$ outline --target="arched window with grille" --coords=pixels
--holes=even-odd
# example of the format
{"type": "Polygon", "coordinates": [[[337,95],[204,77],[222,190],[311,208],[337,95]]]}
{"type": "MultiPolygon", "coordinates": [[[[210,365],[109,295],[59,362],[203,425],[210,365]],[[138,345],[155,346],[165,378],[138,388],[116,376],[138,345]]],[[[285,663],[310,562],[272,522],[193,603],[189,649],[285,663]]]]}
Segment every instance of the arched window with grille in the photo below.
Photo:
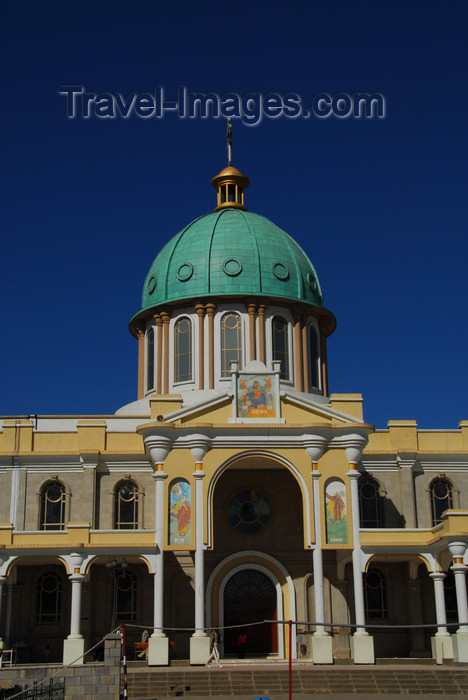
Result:
{"type": "Polygon", "coordinates": [[[180,319],[175,323],[174,330],[174,343],[175,347],[174,358],[174,382],[176,383],[188,381],[192,381],[192,324],[189,318],[184,317],[180,319]]]}
{"type": "Polygon", "coordinates": [[[42,487],[40,497],[41,504],[40,513],[40,530],[60,530],[65,529],[65,519],[66,491],[65,486],[59,480],[51,480],[42,487]]]}
{"type": "Polygon", "coordinates": [[[114,496],[114,529],[137,529],[139,524],[139,491],[137,486],[132,480],[126,480],[119,484],[116,488],[114,496]]]}
{"type": "Polygon", "coordinates": [[[230,363],[233,361],[238,362],[241,369],[242,365],[242,320],[239,314],[234,312],[230,312],[223,315],[221,322],[221,375],[224,379],[230,376],[230,363]]]}
{"type": "Polygon", "coordinates": [[[146,390],[149,391],[154,388],[154,329],[150,328],[147,333],[146,338],[146,390]]]}
{"type": "Polygon", "coordinates": [[[318,339],[317,332],[314,326],[310,324],[308,333],[309,359],[309,379],[311,388],[319,388],[319,362],[318,339]]]}
{"type": "Polygon", "coordinates": [[[59,575],[53,572],[46,572],[38,579],[36,590],[36,623],[41,624],[57,624],[61,622],[62,599],[62,583],[59,575]]]}
{"type": "Polygon", "coordinates": [[[437,478],[431,482],[429,492],[430,490],[431,507],[432,527],[442,522],[442,515],[444,511],[453,508],[453,486],[446,478],[437,478]]]}
{"type": "Polygon", "coordinates": [[[360,525],[363,528],[377,528],[383,526],[382,517],[382,501],[380,493],[380,485],[375,479],[369,476],[362,476],[359,482],[360,525]]]}
{"type": "Polygon", "coordinates": [[[277,360],[281,361],[281,367],[280,378],[289,381],[290,377],[289,341],[289,326],[285,319],[280,316],[275,316],[272,320],[272,342],[273,360],[277,360]]]}
{"type": "Polygon", "coordinates": [[[383,573],[377,568],[371,568],[368,572],[364,574],[365,614],[368,619],[386,619],[388,616],[386,590],[385,579],[383,573]]]}
{"type": "Polygon", "coordinates": [[[131,572],[126,569],[117,574],[116,579],[116,618],[117,622],[130,622],[136,620],[137,585],[136,576],[131,572]]]}

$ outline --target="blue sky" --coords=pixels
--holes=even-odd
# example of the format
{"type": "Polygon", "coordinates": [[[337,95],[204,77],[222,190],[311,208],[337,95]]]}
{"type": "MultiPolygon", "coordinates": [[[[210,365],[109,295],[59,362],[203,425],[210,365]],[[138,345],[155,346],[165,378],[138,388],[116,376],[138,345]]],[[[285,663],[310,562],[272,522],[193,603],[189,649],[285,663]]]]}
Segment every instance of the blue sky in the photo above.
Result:
{"type": "Polygon", "coordinates": [[[459,420],[468,419],[466,353],[468,337],[466,279],[468,245],[466,236],[468,7],[466,1],[337,0],[222,2],[92,0],[44,1],[4,0],[0,6],[1,57],[2,247],[0,274],[2,305],[0,414],[107,414],[136,398],[137,346],[126,325],[140,307],[142,285],[148,268],[162,245],[187,223],[216,206],[210,179],[226,164],[224,119],[179,119],[172,113],[161,119],[67,119],[60,85],[81,85],[91,92],[151,92],[156,84],[164,86],[168,99],[174,99],[178,85],[200,92],[294,92],[306,101],[319,92],[378,92],[386,96],[386,119],[264,119],[255,127],[233,121],[233,164],[251,178],[245,201],[250,210],[265,215],[291,234],[307,252],[318,272],[327,306],[336,314],[338,326],[328,345],[331,392],[363,392],[365,419],[381,428],[390,419],[416,419],[421,428],[456,428],[459,420]]]}

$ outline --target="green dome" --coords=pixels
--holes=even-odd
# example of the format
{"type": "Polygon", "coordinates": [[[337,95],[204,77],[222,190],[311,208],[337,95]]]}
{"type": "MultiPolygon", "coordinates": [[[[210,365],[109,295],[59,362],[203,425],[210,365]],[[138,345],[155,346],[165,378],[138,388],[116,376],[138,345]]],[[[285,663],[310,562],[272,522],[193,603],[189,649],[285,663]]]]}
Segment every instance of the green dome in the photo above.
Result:
{"type": "Polygon", "coordinates": [[[191,223],[169,241],[157,256],[150,268],[143,287],[142,308],[137,316],[152,308],[166,303],[212,296],[255,295],[303,302],[322,307],[323,301],[319,280],[312,264],[300,246],[286,233],[266,218],[240,209],[227,208],[202,216],[191,223]]]}

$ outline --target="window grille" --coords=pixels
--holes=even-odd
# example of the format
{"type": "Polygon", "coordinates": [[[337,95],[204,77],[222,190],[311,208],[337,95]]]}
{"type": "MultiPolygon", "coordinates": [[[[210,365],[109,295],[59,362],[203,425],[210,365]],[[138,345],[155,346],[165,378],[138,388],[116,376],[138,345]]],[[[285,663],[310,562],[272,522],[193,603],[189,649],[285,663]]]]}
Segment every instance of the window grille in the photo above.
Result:
{"type": "Polygon", "coordinates": [[[55,480],[48,483],[42,488],[41,495],[40,530],[63,530],[65,527],[65,516],[66,494],[65,486],[60,482],[55,480]]]}
{"type": "Polygon", "coordinates": [[[175,383],[192,380],[192,325],[190,319],[186,318],[182,318],[177,321],[174,328],[175,338],[175,351],[174,356],[175,360],[174,369],[174,379],[175,383]]]}
{"type": "Polygon", "coordinates": [[[451,483],[447,479],[439,478],[431,482],[430,489],[432,525],[432,527],[442,522],[442,515],[444,511],[453,508],[453,488],[451,483]]]}
{"type": "Polygon", "coordinates": [[[119,484],[115,492],[115,502],[114,525],[114,529],[138,529],[139,504],[139,492],[135,483],[129,480],[119,484]]]}
{"type": "Polygon", "coordinates": [[[273,318],[272,325],[272,337],[273,359],[281,361],[281,367],[280,378],[289,381],[290,377],[289,343],[289,328],[287,323],[284,318],[278,316],[273,318]]]}
{"type": "Polygon", "coordinates": [[[221,322],[221,376],[224,378],[230,376],[230,363],[233,361],[238,362],[240,368],[242,365],[242,321],[240,315],[236,313],[230,312],[223,316],[221,322]]]}
{"type": "Polygon", "coordinates": [[[43,624],[56,624],[60,622],[62,601],[62,583],[60,577],[56,574],[51,572],[47,572],[38,580],[37,587],[36,623],[43,624]]]}

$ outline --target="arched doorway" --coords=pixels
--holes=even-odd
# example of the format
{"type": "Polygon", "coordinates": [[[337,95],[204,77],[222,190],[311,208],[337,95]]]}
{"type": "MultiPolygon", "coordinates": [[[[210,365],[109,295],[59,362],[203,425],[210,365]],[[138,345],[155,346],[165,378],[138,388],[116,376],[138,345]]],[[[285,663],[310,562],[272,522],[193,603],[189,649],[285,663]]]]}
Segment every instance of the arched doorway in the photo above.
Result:
{"type": "Polygon", "coordinates": [[[277,624],[267,623],[243,628],[238,625],[247,625],[253,622],[260,622],[266,619],[277,619],[277,594],[274,584],[265,574],[255,569],[242,569],[229,578],[224,589],[224,624],[226,628],[224,632],[224,653],[228,656],[237,654],[237,638],[243,631],[247,635],[246,656],[259,655],[263,656],[278,652],[277,624]]]}

